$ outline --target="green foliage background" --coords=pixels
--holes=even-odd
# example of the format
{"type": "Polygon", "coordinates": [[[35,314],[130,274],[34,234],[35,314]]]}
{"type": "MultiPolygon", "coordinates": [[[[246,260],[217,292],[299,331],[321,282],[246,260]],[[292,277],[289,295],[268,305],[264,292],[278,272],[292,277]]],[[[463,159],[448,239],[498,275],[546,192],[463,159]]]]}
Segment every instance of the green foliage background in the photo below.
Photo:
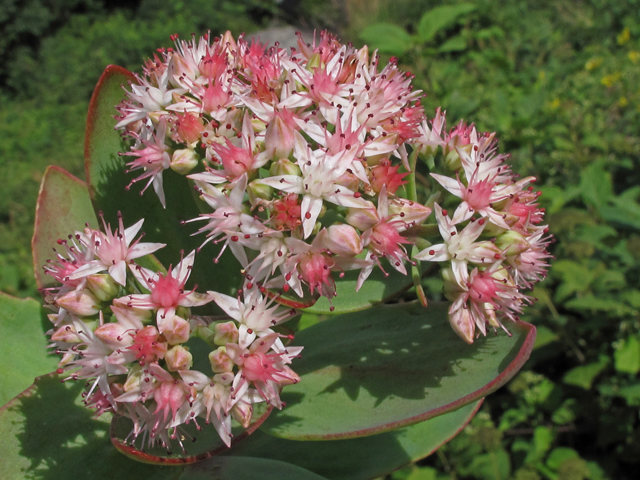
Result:
{"type": "MultiPolygon", "coordinates": [[[[539,300],[525,318],[538,326],[538,341],[531,361],[511,384],[487,399],[480,414],[465,431],[434,455],[391,476],[394,480],[461,479],[572,479],[633,478],[640,454],[640,155],[640,2],[633,0],[502,1],[350,0],[297,1],[241,0],[107,2],[96,0],[4,0],[0,15],[0,162],[4,185],[0,199],[0,290],[19,296],[38,296],[32,274],[30,246],[34,209],[40,177],[48,164],[57,164],[81,177],[85,113],[94,84],[106,65],[113,62],[135,71],[157,47],[170,45],[169,35],[225,31],[250,33],[273,22],[296,23],[304,27],[329,27],[346,40],[379,48],[383,57],[398,56],[401,66],[417,75],[413,83],[427,94],[423,102],[429,116],[442,104],[451,124],[461,117],[475,122],[480,131],[496,131],[501,141],[500,151],[513,153],[514,171],[538,177],[551,229],[557,240],[552,251],[557,258],[548,279],[532,294],[539,300]]],[[[428,283],[431,298],[439,299],[438,281],[428,283]]]]}

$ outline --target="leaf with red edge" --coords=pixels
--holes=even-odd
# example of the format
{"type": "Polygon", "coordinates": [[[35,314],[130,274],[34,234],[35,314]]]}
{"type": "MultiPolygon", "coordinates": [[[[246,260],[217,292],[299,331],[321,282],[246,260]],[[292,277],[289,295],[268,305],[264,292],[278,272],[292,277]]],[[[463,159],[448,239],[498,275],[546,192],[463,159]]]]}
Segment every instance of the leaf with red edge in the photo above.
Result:
{"type": "Polygon", "coordinates": [[[53,278],[45,274],[42,268],[48,259],[55,259],[55,253],[51,250],[56,247],[64,253],[57,243],[57,239],[67,239],[68,235],[84,228],[86,223],[94,229],[98,224],[97,219],[92,207],[86,183],[57,166],[50,166],[46,170],[42,180],[36,207],[34,233],[32,240],[32,248],[34,263],[34,270],[37,286],[41,288],[55,284],[53,278]]]}
{"type": "MultiPolygon", "coordinates": [[[[109,65],[101,76],[90,101],[85,139],[85,172],[95,210],[102,211],[107,221],[111,223],[116,221],[118,212],[122,213],[126,225],[131,225],[144,217],[145,241],[165,243],[166,247],[156,252],[156,256],[165,265],[178,264],[182,250],[186,254],[200,247],[205,239],[204,235],[193,235],[199,228],[195,223],[183,224],[184,221],[198,217],[200,213],[197,202],[201,202],[189,180],[169,169],[163,172],[164,189],[166,197],[166,210],[161,204],[152,187],[141,196],[142,184],[134,184],[130,190],[126,188],[137,175],[125,173],[127,160],[118,154],[128,151],[129,147],[115,128],[117,121],[114,117],[117,113],[116,107],[125,97],[124,85],[135,79],[132,73],[120,67],[109,65]]],[[[199,258],[207,257],[212,260],[200,260],[195,263],[190,278],[188,287],[197,284],[200,291],[214,290],[233,295],[242,282],[241,266],[230,252],[226,252],[214,268],[212,263],[221,247],[217,247],[210,242],[198,254],[199,258]]]]}
{"type": "Polygon", "coordinates": [[[461,431],[473,417],[480,407],[482,399],[456,410],[411,426],[392,431],[360,438],[329,441],[307,441],[303,442],[273,437],[258,430],[249,438],[222,456],[235,455],[266,458],[290,463],[334,480],[364,480],[381,477],[403,466],[421,459],[431,454],[461,431]]]}
{"type": "Polygon", "coordinates": [[[38,301],[31,299],[23,299],[15,298],[0,292],[0,337],[2,344],[0,351],[0,363],[3,367],[5,374],[0,376],[0,405],[2,405],[31,385],[35,377],[53,371],[58,366],[58,358],[47,351],[47,339],[43,333],[43,327],[48,330],[50,323],[38,301]]]}
{"type": "Polygon", "coordinates": [[[356,287],[359,271],[346,272],[343,277],[336,279],[336,296],[330,300],[325,297],[320,298],[316,303],[307,309],[308,313],[321,314],[338,314],[354,312],[364,310],[383,303],[409,289],[413,284],[411,278],[391,269],[387,275],[377,267],[356,293],[356,287]]]}
{"type": "Polygon", "coordinates": [[[302,358],[295,360],[294,370],[302,377],[298,384],[287,386],[281,395],[288,408],[273,413],[260,429],[274,436],[296,440],[327,440],[352,438],[384,432],[423,421],[454,410],[487,395],[506,383],[522,366],[529,356],[535,339],[535,327],[523,322],[509,322],[506,326],[511,334],[500,332],[479,338],[471,345],[465,344],[452,330],[448,321],[448,303],[433,303],[426,309],[414,302],[405,304],[379,306],[372,310],[336,316],[305,329],[297,335],[293,343],[304,346],[302,358]]]}
{"type": "MultiPolygon", "coordinates": [[[[126,417],[115,416],[112,421],[110,432],[111,440],[115,447],[126,456],[135,460],[150,464],[163,465],[185,465],[195,463],[215,456],[229,450],[211,424],[206,424],[199,418],[201,425],[196,425],[193,421],[180,427],[177,434],[181,440],[171,440],[170,451],[160,446],[149,447],[142,444],[142,439],[132,442],[126,440],[133,427],[132,421],[126,417]]],[[[251,425],[246,429],[238,425],[233,428],[232,447],[249,436],[266,420],[273,408],[264,403],[254,405],[254,412],[251,425]]]]}

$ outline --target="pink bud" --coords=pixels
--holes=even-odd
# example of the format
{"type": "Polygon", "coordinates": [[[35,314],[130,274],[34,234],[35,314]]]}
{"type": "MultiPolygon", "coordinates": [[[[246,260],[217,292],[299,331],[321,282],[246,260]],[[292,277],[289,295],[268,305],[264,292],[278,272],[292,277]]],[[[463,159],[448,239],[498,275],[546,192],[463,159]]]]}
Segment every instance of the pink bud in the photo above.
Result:
{"type": "Polygon", "coordinates": [[[432,211],[432,209],[417,202],[398,197],[389,200],[389,214],[394,216],[407,224],[411,224],[414,225],[423,223],[428,218],[432,211]]]}
{"type": "Polygon", "coordinates": [[[87,276],[87,286],[99,301],[107,301],[113,299],[118,294],[119,286],[109,274],[96,274],[87,276]]]}
{"type": "Polygon", "coordinates": [[[82,341],[78,336],[75,329],[73,325],[64,325],[55,331],[51,338],[54,342],[71,343],[81,343],[82,341]]]}
{"type": "Polygon", "coordinates": [[[187,321],[175,314],[170,320],[163,322],[163,330],[161,332],[166,339],[169,345],[175,345],[187,342],[190,336],[190,325],[187,321]]]}
{"type": "Polygon", "coordinates": [[[56,299],[55,303],[60,307],[75,315],[82,316],[89,316],[97,314],[100,311],[98,302],[94,295],[87,290],[78,291],[71,291],[61,297],[56,299]]]}
{"type": "Polygon", "coordinates": [[[95,330],[94,334],[108,346],[114,350],[121,347],[127,347],[133,343],[133,336],[135,332],[127,329],[118,323],[106,323],[95,330]]]}
{"type": "Polygon", "coordinates": [[[209,353],[209,359],[211,364],[212,372],[220,374],[232,371],[234,364],[232,360],[227,353],[225,347],[220,347],[217,349],[209,353]]]}
{"type": "Polygon", "coordinates": [[[327,234],[325,240],[324,245],[335,254],[346,257],[352,257],[361,253],[363,248],[360,235],[358,233],[351,225],[345,224],[338,224],[336,225],[332,225],[326,230],[327,234]]]}
{"type": "Polygon", "coordinates": [[[214,342],[216,345],[220,345],[224,346],[228,343],[237,343],[239,335],[235,322],[231,321],[226,322],[215,324],[215,333],[214,342]]]}
{"type": "Polygon", "coordinates": [[[265,135],[265,146],[267,151],[272,152],[276,158],[288,158],[293,150],[295,142],[295,136],[294,134],[298,127],[295,121],[295,116],[289,109],[284,109],[280,111],[276,111],[272,120],[267,127],[265,135]]]}
{"type": "Polygon", "coordinates": [[[376,209],[373,205],[372,208],[349,208],[346,218],[348,223],[363,232],[375,226],[380,220],[376,209]]]}
{"type": "Polygon", "coordinates": [[[244,428],[248,428],[251,422],[253,412],[253,408],[251,404],[237,402],[231,410],[231,414],[233,418],[239,422],[244,428]]]}
{"type": "Polygon", "coordinates": [[[186,370],[190,369],[193,363],[193,358],[191,353],[185,348],[181,346],[174,346],[166,352],[165,356],[165,360],[167,365],[168,370],[175,372],[181,370],[186,370]]]}
{"type": "Polygon", "coordinates": [[[174,151],[170,164],[170,168],[176,172],[182,175],[186,175],[192,171],[198,164],[198,157],[193,150],[189,149],[182,149],[174,151]]]}
{"type": "Polygon", "coordinates": [[[454,312],[449,314],[449,321],[456,334],[469,344],[473,344],[475,329],[475,324],[468,308],[460,308],[454,312]]]}

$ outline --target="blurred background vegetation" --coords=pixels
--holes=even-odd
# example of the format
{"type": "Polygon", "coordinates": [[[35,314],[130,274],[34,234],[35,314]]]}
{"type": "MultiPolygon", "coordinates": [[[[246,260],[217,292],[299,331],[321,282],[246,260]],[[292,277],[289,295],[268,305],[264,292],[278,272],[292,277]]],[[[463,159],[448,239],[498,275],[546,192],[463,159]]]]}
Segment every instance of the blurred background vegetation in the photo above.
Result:
{"type": "MultiPolygon", "coordinates": [[[[553,253],[557,257],[548,279],[532,293],[539,300],[524,318],[538,326],[538,338],[532,358],[511,384],[487,398],[481,411],[465,431],[431,457],[387,477],[396,480],[476,479],[561,480],[638,478],[640,455],[640,120],[640,0],[477,0],[472,2],[413,0],[120,0],[3,0],[0,17],[0,169],[4,183],[0,197],[0,290],[17,296],[37,296],[31,263],[30,242],[38,184],[47,165],[56,164],[81,177],[85,113],[94,86],[105,65],[115,63],[135,71],[159,46],[170,46],[169,35],[214,32],[252,33],[270,26],[292,25],[307,30],[327,28],[358,46],[366,42],[416,75],[414,84],[428,94],[423,102],[429,116],[441,104],[447,111],[451,127],[459,117],[474,121],[480,131],[498,131],[501,151],[512,153],[515,172],[538,177],[549,224],[556,238],[553,253]]],[[[439,296],[437,280],[429,284],[433,297],[439,296]]]]}

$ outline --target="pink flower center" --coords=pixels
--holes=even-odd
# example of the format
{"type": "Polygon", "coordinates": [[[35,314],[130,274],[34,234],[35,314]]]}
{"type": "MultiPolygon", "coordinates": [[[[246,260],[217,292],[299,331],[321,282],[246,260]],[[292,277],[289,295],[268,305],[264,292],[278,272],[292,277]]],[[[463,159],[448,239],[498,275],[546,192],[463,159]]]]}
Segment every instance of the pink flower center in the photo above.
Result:
{"type": "Polygon", "coordinates": [[[463,191],[463,200],[467,202],[470,206],[472,208],[477,211],[489,207],[491,197],[493,192],[494,182],[487,180],[482,180],[480,181],[470,182],[470,185],[463,191]]]}
{"type": "Polygon", "coordinates": [[[480,273],[481,274],[476,275],[469,287],[469,293],[471,300],[480,303],[493,303],[493,299],[496,298],[498,292],[498,288],[494,279],[488,275],[480,273]]]}
{"type": "Polygon", "coordinates": [[[402,252],[401,244],[411,243],[410,241],[400,235],[396,229],[387,221],[380,223],[373,228],[371,239],[370,248],[380,255],[385,256],[396,257],[399,252],[402,252]]]}
{"type": "Polygon", "coordinates": [[[143,364],[153,362],[158,357],[163,358],[167,350],[167,346],[164,341],[164,337],[160,336],[157,329],[153,326],[147,326],[137,331],[133,338],[133,344],[127,349],[134,351],[136,358],[140,359],[140,363],[143,364]]]}
{"type": "Polygon", "coordinates": [[[279,230],[292,230],[301,224],[301,208],[298,202],[298,195],[293,193],[287,195],[280,200],[273,201],[273,209],[270,221],[272,222],[273,227],[279,230]]]}
{"type": "Polygon", "coordinates": [[[275,355],[267,355],[261,352],[257,352],[252,354],[244,360],[243,369],[243,374],[247,380],[255,382],[265,382],[268,380],[275,380],[275,378],[278,374],[278,370],[273,365],[275,361],[275,355]]]}
{"type": "Polygon", "coordinates": [[[316,288],[320,291],[333,291],[334,287],[334,283],[331,277],[331,268],[333,264],[326,256],[319,252],[315,252],[303,256],[299,264],[302,278],[309,286],[312,294],[316,288]],[[330,289],[323,289],[323,285],[330,289]]]}
{"type": "Polygon", "coordinates": [[[160,306],[163,308],[168,308],[177,305],[180,298],[183,293],[181,287],[181,285],[169,272],[165,277],[161,273],[158,278],[154,283],[154,287],[151,293],[151,301],[155,304],[160,306]]]}
{"type": "MultiPolygon", "coordinates": [[[[163,416],[163,421],[166,421],[170,410],[172,414],[173,419],[179,409],[187,399],[187,397],[179,382],[177,381],[166,381],[161,383],[154,393],[154,400],[156,401],[157,407],[153,414],[156,415],[161,411],[163,416]]],[[[154,429],[157,428],[160,421],[160,417],[158,416],[154,429]]]]}

